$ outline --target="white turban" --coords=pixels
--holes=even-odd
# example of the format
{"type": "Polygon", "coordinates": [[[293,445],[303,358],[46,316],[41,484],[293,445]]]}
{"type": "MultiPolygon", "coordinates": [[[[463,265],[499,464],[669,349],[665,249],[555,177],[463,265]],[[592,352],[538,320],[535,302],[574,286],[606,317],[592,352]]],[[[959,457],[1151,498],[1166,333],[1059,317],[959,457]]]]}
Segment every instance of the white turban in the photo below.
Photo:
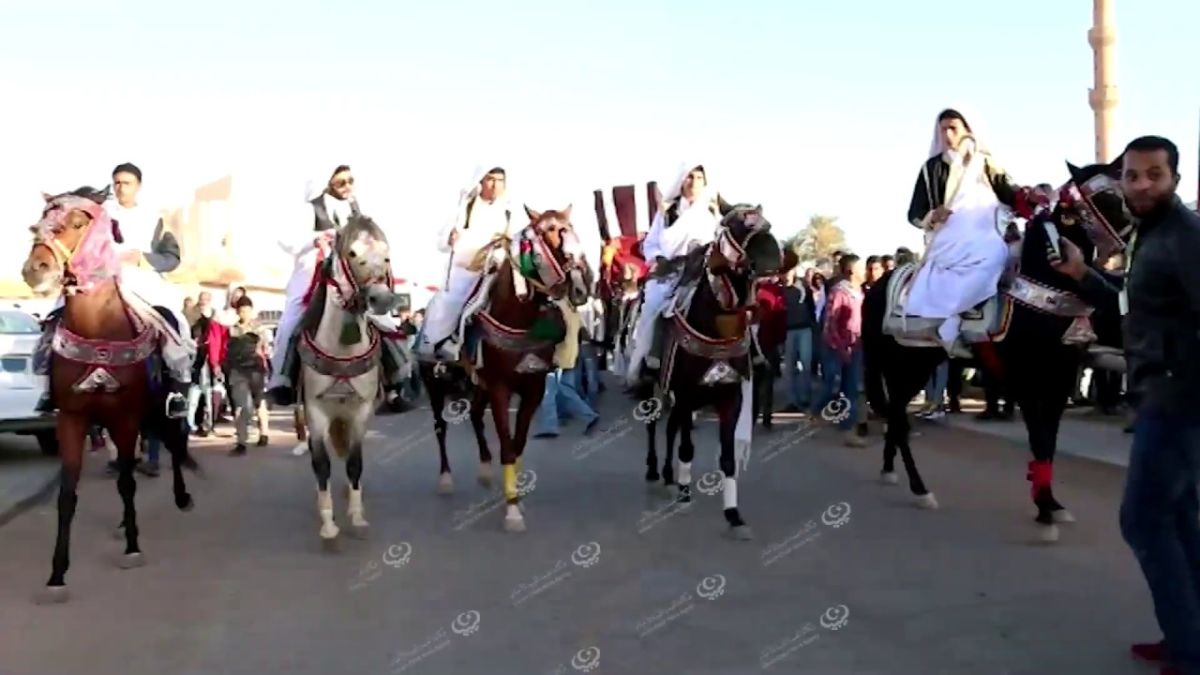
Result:
{"type": "MultiPolygon", "coordinates": [[[[960,114],[968,127],[970,135],[974,138],[977,150],[988,152],[984,141],[986,134],[982,133],[982,124],[980,118],[974,110],[968,106],[955,105],[944,108],[938,112],[939,116],[945,110],[953,110],[960,114]]],[[[947,150],[942,135],[939,122],[935,117],[932,139],[928,157],[940,156],[947,150]]]]}
{"type": "Polygon", "coordinates": [[[718,194],[714,174],[709,164],[701,162],[683,162],[679,167],[671,182],[660,185],[660,189],[665,188],[663,192],[664,202],[669,202],[678,199],[681,194],[683,182],[695,167],[702,166],[705,177],[705,188],[697,197],[697,201],[703,202],[713,198],[718,194]]]}

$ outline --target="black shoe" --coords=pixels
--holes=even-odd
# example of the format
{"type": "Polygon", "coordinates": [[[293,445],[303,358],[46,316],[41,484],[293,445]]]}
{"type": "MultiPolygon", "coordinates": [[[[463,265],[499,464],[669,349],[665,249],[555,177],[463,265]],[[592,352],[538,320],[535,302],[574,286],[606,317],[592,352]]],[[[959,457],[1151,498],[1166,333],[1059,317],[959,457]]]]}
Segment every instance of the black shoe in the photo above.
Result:
{"type": "Polygon", "coordinates": [[[269,438],[264,435],[258,438],[256,445],[259,447],[266,447],[269,443],[269,438]]]}
{"type": "Polygon", "coordinates": [[[245,456],[247,453],[247,448],[245,444],[239,443],[229,452],[229,456],[245,456]]]}
{"type": "Polygon", "coordinates": [[[281,385],[272,389],[266,393],[274,405],[281,407],[291,406],[295,404],[296,400],[295,392],[293,388],[285,385],[281,385]]]}
{"type": "Polygon", "coordinates": [[[42,414],[50,414],[54,412],[57,407],[49,391],[43,393],[35,407],[35,412],[42,414]]]}

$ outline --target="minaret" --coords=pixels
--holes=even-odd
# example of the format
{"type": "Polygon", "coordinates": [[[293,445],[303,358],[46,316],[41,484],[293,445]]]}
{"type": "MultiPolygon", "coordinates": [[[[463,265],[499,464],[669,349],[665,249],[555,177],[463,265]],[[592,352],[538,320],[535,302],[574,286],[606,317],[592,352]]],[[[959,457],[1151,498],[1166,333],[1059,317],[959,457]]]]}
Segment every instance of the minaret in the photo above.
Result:
{"type": "Polygon", "coordinates": [[[1113,0],[1093,0],[1094,8],[1094,24],[1088,34],[1088,41],[1094,53],[1094,87],[1089,92],[1089,103],[1094,113],[1096,162],[1105,163],[1111,160],[1110,150],[1112,111],[1117,105],[1117,87],[1111,82],[1114,75],[1113,62],[1113,46],[1115,42],[1115,33],[1113,15],[1113,0]]]}

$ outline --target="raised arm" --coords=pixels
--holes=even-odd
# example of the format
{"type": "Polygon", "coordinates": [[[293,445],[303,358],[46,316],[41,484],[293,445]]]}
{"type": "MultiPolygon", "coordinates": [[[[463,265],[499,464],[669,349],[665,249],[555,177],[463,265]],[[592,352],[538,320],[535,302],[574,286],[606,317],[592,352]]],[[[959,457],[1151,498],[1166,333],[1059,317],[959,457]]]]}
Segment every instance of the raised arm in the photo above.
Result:
{"type": "Polygon", "coordinates": [[[1005,170],[997,164],[989,154],[986,159],[985,168],[989,181],[998,200],[1003,204],[1011,208],[1016,206],[1016,195],[1020,188],[1012,180],[1005,170]]]}

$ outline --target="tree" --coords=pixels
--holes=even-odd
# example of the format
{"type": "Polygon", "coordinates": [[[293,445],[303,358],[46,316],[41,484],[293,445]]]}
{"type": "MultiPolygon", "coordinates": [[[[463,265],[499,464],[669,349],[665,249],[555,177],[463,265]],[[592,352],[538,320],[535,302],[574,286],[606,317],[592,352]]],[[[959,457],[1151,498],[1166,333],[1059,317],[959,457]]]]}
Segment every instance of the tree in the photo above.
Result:
{"type": "Polygon", "coordinates": [[[828,263],[836,251],[846,249],[844,230],[836,223],[836,216],[814,215],[810,219],[806,227],[793,237],[785,242],[785,246],[792,249],[802,263],[817,264],[828,263]]]}

